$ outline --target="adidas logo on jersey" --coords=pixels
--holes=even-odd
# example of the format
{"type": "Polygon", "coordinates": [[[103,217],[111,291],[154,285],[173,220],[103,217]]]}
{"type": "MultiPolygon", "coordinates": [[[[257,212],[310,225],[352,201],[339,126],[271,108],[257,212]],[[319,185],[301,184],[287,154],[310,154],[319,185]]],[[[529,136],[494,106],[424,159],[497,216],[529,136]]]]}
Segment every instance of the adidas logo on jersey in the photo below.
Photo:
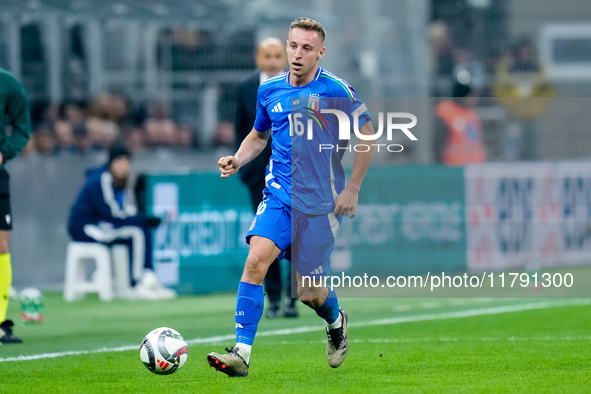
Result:
{"type": "Polygon", "coordinates": [[[324,272],[324,271],[322,267],[322,266],[317,267],[315,270],[309,273],[312,275],[316,274],[314,275],[323,274],[324,272]]]}
{"type": "Polygon", "coordinates": [[[280,102],[278,102],[273,108],[271,111],[272,112],[283,112],[283,109],[280,102]]]}

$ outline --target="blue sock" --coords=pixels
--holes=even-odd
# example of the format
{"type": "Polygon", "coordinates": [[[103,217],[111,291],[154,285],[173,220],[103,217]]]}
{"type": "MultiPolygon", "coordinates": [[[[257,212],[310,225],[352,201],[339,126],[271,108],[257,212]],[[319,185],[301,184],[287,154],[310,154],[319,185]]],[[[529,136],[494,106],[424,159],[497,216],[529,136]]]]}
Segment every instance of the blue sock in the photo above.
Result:
{"type": "Polygon", "coordinates": [[[336,294],[333,289],[329,288],[329,292],[328,296],[323,304],[319,308],[315,309],[317,315],[325,320],[328,324],[332,324],[338,319],[339,315],[339,303],[336,294]]]}
{"type": "Polygon", "coordinates": [[[241,281],[239,284],[235,317],[236,325],[236,343],[243,343],[252,346],[256,333],[258,325],[263,313],[264,301],[264,294],[263,285],[257,285],[248,283],[241,281]]]}

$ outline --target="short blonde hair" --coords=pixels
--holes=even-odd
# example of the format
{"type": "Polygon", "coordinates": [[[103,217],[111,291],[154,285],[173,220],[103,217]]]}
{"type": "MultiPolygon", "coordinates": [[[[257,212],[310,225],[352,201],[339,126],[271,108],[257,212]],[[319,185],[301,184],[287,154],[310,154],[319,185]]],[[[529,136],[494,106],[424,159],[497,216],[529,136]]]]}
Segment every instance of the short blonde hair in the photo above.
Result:
{"type": "Polygon", "coordinates": [[[317,32],[322,43],[325,41],[326,33],[324,28],[321,23],[316,21],[309,18],[302,17],[297,19],[291,23],[290,27],[290,31],[293,29],[298,28],[310,31],[314,31],[317,32]]]}

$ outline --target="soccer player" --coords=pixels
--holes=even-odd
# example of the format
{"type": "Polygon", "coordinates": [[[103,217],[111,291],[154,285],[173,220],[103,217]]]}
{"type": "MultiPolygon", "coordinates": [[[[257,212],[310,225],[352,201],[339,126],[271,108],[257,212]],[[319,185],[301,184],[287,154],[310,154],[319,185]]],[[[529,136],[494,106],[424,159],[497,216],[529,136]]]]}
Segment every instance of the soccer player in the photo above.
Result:
{"type": "Polygon", "coordinates": [[[27,143],[30,137],[30,118],[27,97],[21,84],[10,74],[5,69],[0,69],[0,323],[0,343],[19,343],[23,341],[13,334],[13,322],[6,319],[6,315],[12,276],[11,260],[9,252],[9,232],[12,228],[12,219],[9,188],[9,176],[5,168],[5,163],[17,155],[27,143]],[[10,134],[6,134],[5,119],[8,119],[11,130],[10,134]]]}
{"type": "MultiPolygon", "coordinates": [[[[329,365],[334,368],[342,364],[348,352],[347,315],[340,307],[334,290],[327,287],[315,287],[312,282],[303,280],[303,276],[321,277],[328,274],[335,235],[343,216],[354,217],[361,183],[371,160],[373,149],[356,153],[352,173],[347,186],[340,160],[344,151],[326,150],[305,152],[305,141],[297,131],[293,133],[293,111],[310,108],[317,112],[328,103],[337,103],[338,110],[358,117],[359,130],[362,134],[374,135],[367,108],[357,97],[348,83],[319,67],[318,63],[325,53],[324,43],[325,31],[320,23],[307,18],[298,18],[291,24],[286,48],[290,70],[260,84],[257,99],[257,115],[254,126],[234,156],[222,157],[218,162],[222,178],[229,177],[254,158],[266,147],[268,135],[272,134],[272,154],[266,173],[267,188],[247,236],[249,252],[238,289],[235,318],[236,324],[236,345],[224,354],[210,353],[207,358],[209,364],[226,375],[243,377],[248,375],[252,345],[263,310],[264,295],[262,283],[268,268],[275,258],[289,258],[297,271],[298,294],[303,303],[314,310],[327,324],[327,357],[329,365]]],[[[323,122],[327,128],[315,134],[323,142],[331,141],[334,146],[339,145],[339,122],[335,115],[324,114],[323,122]]]]}
{"type": "MultiPolygon", "coordinates": [[[[257,96],[259,85],[267,79],[275,76],[284,71],[287,63],[285,48],[283,42],[276,38],[270,37],[261,41],[257,47],[255,60],[259,71],[243,82],[238,89],[238,97],[235,126],[237,147],[251,131],[256,118],[257,96]]],[[[241,168],[239,172],[240,178],[243,184],[248,187],[254,212],[256,213],[265,186],[265,170],[271,156],[271,144],[268,143],[264,150],[254,159],[249,163],[241,168]]],[[[281,317],[282,280],[281,263],[276,259],[269,267],[264,283],[269,303],[267,314],[268,319],[281,317]]],[[[285,287],[286,296],[285,309],[285,317],[298,317],[296,304],[297,299],[292,298],[291,281],[288,281],[285,287]]]]}

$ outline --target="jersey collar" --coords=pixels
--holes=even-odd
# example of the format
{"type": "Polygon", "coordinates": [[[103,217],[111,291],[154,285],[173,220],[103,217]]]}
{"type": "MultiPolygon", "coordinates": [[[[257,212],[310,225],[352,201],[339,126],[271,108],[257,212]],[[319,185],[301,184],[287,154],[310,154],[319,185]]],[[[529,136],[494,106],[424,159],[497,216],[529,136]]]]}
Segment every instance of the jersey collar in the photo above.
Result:
{"type": "MultiPolygon", "coordinates": [[[[319,65],[317,72],[313,81],[317,81],[320,77],[323,71],[323,70],[319,65]]],[[[286,78],[285,82],[288,84],[290,84],[289,79],[290,73],[291,73],[290,71],[286,73],[286,78]]]]}

